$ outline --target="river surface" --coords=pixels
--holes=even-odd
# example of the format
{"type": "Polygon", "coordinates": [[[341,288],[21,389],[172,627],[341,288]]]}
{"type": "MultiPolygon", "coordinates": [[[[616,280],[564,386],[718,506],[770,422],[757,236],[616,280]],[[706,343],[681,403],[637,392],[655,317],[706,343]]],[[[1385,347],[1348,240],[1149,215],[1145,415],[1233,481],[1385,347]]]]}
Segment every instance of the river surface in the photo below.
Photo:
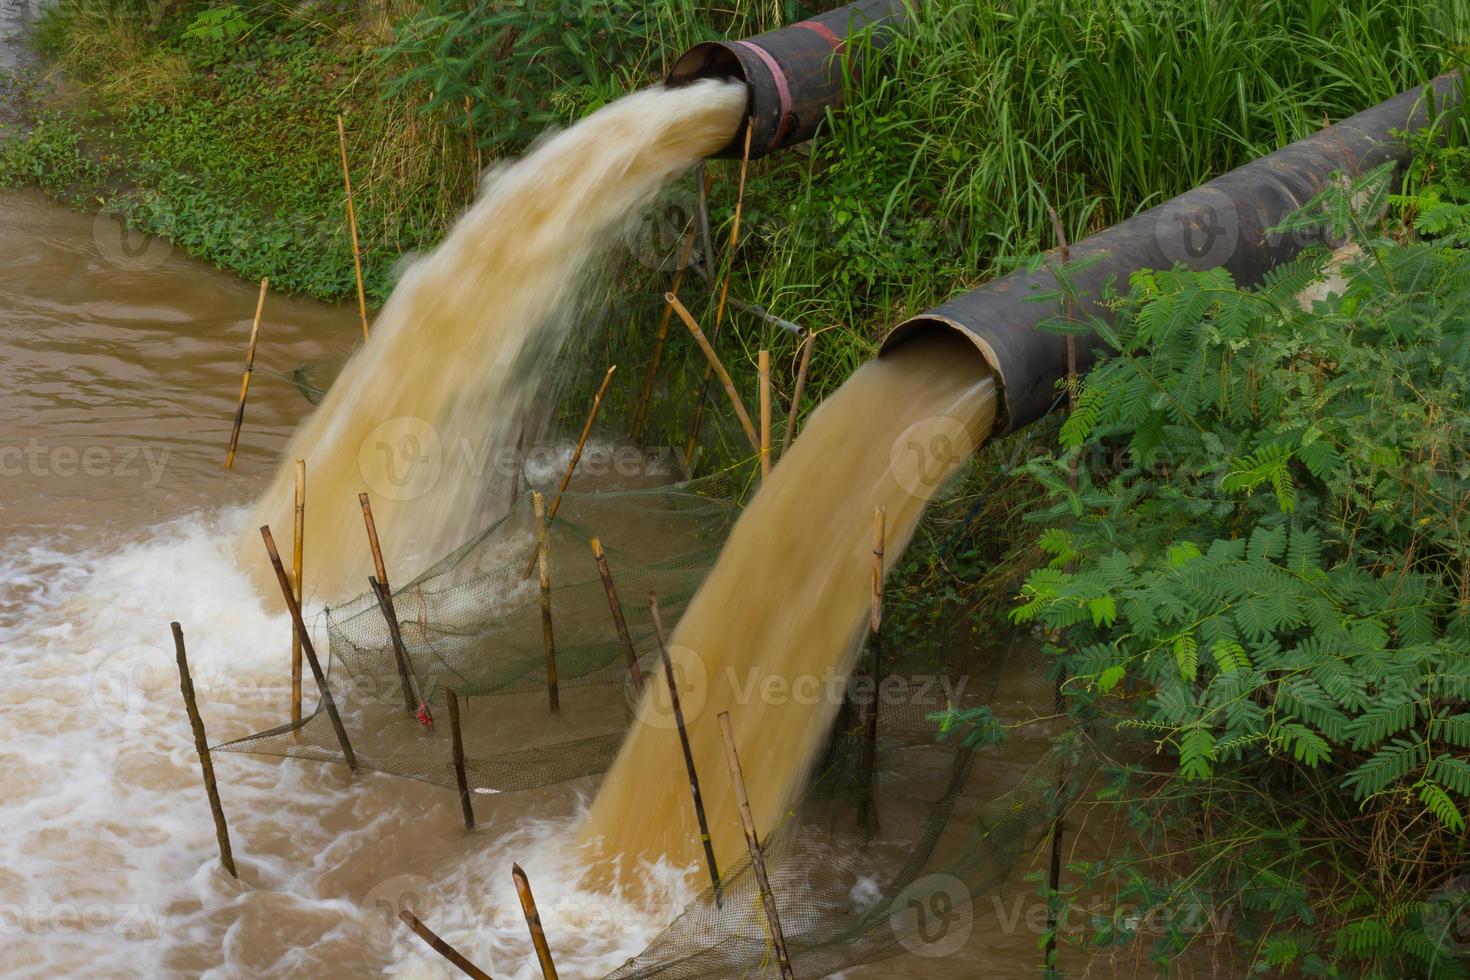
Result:
{"type": "MultiPolygon", "coordinates": [[[[267,483],[290,434],[313,408],[291,378],[301,366],[341,361],[361,340],[354,310],[270,295],[235,470],[222,469],[257,288],[185,257],[160,240],[127,235],[115,221],[63,211],[32,192],[0,194],[0,670],[0,906],[0,973],[20,977],[436,977],[452,975],[390,915],[407,901],[497,978],[537,976],[511,890],[510,863],[519,860],[534,880],[564,977],[599,977],[641,949],[688,896],[674,875],[653,909],[580,891],[570,841],[597,785],[592,779],[476,802],[481,827],[466,836],[454,794],[425,784],[300,761],[217,754],[216,765],[242,880],[234,882],[221,869],[174,667],[168,622],[182,622],[211,743],[281,724],[287,713],[289,623],[259,600],[228,546],[248,505],[267,483]]],[[[1039,906],[1022,868],[1007,887],[977,899],[965,943],[941,958],[907,954],[849,971],[851,977],[973,978],[1035,976],[1039,906]]],[[[955,818],[962,821],[1045,750],[1047,726],[1037,725],[990,754],[961,797],[955,818]]],[[[1018,674],[999,709],[1012,722],[1045,713],[1051,690],[1034,676],[1018,674]]],[[[1094,856],[1111,848],[1101,817],[1072,836],[1069,854],[1094,856]]],[[[1087,963],[1090,976],[1136,975],[1129,959],[1087,963]]],[[[896,812],[884,830],[900,840],[906,830],[896,812]]]]}

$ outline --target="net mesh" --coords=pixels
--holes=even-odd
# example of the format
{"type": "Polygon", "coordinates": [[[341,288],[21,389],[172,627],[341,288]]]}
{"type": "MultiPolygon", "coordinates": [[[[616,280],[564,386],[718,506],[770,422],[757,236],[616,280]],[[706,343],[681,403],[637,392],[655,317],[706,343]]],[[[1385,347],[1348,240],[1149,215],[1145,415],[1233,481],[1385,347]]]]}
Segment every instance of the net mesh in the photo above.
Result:
{"type": "MultiPolygon", "coordinates": [[[[603,772],[611,765],[635,708],[634,688],[588,539],[600,536],[642,669],[651,673],[657,660],[646,596],[655,593],[670,631],[712,565],[738,513],[738,484],[727,476],[651,489],[565,495],[550,532],[551,613],[561,710],[548,711],[547,670],[538,575],[525,573],[534,552],[536,518],[524,494],[506,516],[407,585],[395,588],[394,600],[415,692],[439,721],[426,726],[408,710],[386,620],[375,598],[367,594],[327,612],[332,658],[328,682],[360,766],[448,787],[456,787],[445,691],[459,694],[468,781],[482,793],[524,790],[603,772]]],[[[964,675],[939,673],[934,655],[884,650],[883,676],[908,679],[880,699],[877,766],[870,767],[860,702],[851,698],[840,713],[803,797],[782,825],[764,833],[766,858],[796,976],[815,977],[939,942],[925,911],[951,910],[997,888],[1044,835],[1062,800],[1074,797],[1096,768],[1095,755],[1077,738],[1035,740],[1029,767],[984,764],[985,752],[941,740],[937,714],[949,708],[990,705],[999,717],[1030,718],[1053,697],[1038,636],[1012,630],[973,652],[964,675]]],[[[749,859],[724,871],[721,894],[708,887],[642,952],[608,976],[613,979],[779,977],[749,859]]],[[[321,707],[301,722],[221,745],[219,749],[344,762],[332,725],[321,707]]],[[[997,533],[993,551],[1014,555],[1014,542],[997,533]]]]}

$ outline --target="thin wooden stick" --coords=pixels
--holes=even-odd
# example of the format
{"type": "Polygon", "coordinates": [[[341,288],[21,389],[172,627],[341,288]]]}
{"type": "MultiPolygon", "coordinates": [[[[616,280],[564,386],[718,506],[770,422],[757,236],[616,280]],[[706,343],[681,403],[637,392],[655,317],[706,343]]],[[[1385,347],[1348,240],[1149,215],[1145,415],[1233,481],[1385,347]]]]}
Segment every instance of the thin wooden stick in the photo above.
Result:
{"type": "MultiPolygon", "coordinates": [[[[304,531],[305,509],[305,461],[298,459],[295,463],[295,481],[293,539],[293,584],[298,607],[304,600],[304,531]]],[[[299,724],[302,718],[302,656],[300,640],[293,628],[291,650],[291,721],[293,725],[299,724]]]]}
{"type": "Polygon", "coordinates": [[[415,690],[409,658],[401,638],[401,628],[397,615],[369,496],[366,492],[360,492],[358,496],[376,574],[376,584],[370,577],[370,583],[377,598],[389,630],[392,647],[400,677],[406,711],[412,716],[420,701],[415,690]]]}
{"type": "Polygon", "coordinates": [[[879,698],[882,677],[881,669],[884,562],[884,548],[886,525],[886,508],[881,505],[875,508],[872,559],[870,621],[871,672],[873,685],[870,699],[865,709],[864,771],[860,807],[866,834],[876,833],[878,829],[878,814],[876,802],[876,775],[879,698]]]}
{"type": "Polygon", "coordinates": [[[642,694],[644,679],[610,571],[599,539],[595,537],[589,540],[606,594],[617,633],[627,661],[636,692],[642,694]]]}
{"type": "MultiPolygon", "coordinates": [[[[718,340],[721,328],[724,321],[730,283],[733,272],[733,252],[738,243],[746,180],[748,169],[751,134],[754,127],[754,118],[747,120],[736,205],[729,244],[731,254],[729,264],[720,286],[711,343],[718,340]]],[[[686,448],[685,466],[691,465],[701,425],[704,408],[713,373],[712,366],[704,374],[695,406],[695,412],[686,448]]],[[[708,272],[711,277],[715,275],[712,253],[707,253],[708,272]]],[[[705,219],[707,225],[707,213],[705,219]]]]}
{"type": "Polygon", "coordinates": [[[357,771],[357,762],[323,670],[301,613],[301,608],[292,591],[288,575],[283,565],[268,525],[263,525],[260,529],[268,554],[302,645],[302,649],[317,685],[346,761],[353,772],[357,771]]]}
{"type": "Polygon", "coordinates": [[[816,333],[809,333],[805,339],[805,344],[799,365],[782,445],[781,454],[783,458],[788,451],[793,440],[801,402],[808,375],[808,371],[816,336],[816,333]]]}
{"type": "Polygon", "coordinates": [[[770,351],[762,349],[758,353],[759,410],[760,416],[760,445],[759,450],[762,481],[769,476],[771,465],[771,417],[772,407],[770,365],[770,351]]]}
{"type": "Polygon", "coordinates": [[[649,606],[669,694],[670,702],[681,744],[702,844],[717,906],[722,905],[722,884],[703,802],[699,779],[688,737],[672,663],[667,650],[666,639],[656,596],[649,593],[649,606]]]}
{"type": "Polygon", "coordinates": [[[410,910],[405,909],[399,912],[399,918],[434,950],[465,974],[475,980],[494,980],[490,975],[476,966],[419,920],[410,910]]]}
{"type": "Polygon", "coordinates": [[[754,450],[758,452],[760,447],[755,428],[728,373],[720,361],[713,348],[696,321],[679,299],[671,293],[667,293],[665,297],[688,328],[708,361],[711,368],[718,376],[727,393],[738,418],[754,450]]]}
{"type": "MultiPolygon", "coordinates": [[[[547,527],[554,521],[564,494],[570,483],[588,440],[605,394],[617,366],[614,364],[608,369],[596,394],[578,441],[551,505],[546,516],[547,527]]],[[[528,577],[535,567],[537,552],[533,552],[531,558],[523,572],[523,578],[528,577]]],[[[539,551],[540,542],[538,538],[537,551],[539,551]]]]}
{"type": "Polygon", "coordinates": [[[725,744],[727,761],[738,805],[739,813],[766,916],[781,975],[786,980],[795,980],[787,951],[778,911],[766,869],[760,840],[755,826],[732,727],[729,712],[721,712],[718,718],[725,744]]]}
{"type": "Polygon", "coordinates": [[[473,830],[475,826],[475,819],[467,776],[458,700],[456,693],[453,689],[446,688],[446,693],[452,740],[452,759],[455,772],[464,822],[466,830],[473,830]]]}
{"type": "Polygon", "coordinates": [[[539,566],[540,600],[542,619],[549,701],[549,710],[553,713],[559,712],[559,689],[551,604],[551,591],[549,561],[549,519],[545,517],[544,498],[540,492],[533,492],[533,509],[538,527],[538,545],[536,556],[539,566]]]}
{"type": "Polygon", "coordinates": [[[361,324],[364,340],[368,338],[369,331],[367,317],[364,284],[361,263],[361,253],[357,228],[353,193],[349,169],[343,117],[339,114],[337,118],[340,149],[350,230],[361,324]]]}
{"type": "Polygon", "coordinates": [[[251,381],[259,331],[262,319],[264,305],[270,280],[264,277],[261,281],[258,300],[246,354],[246,358],[225,466],[225,470],[232,470],[244,417],[247,396],[251,381]]]}
{"type": "Polygon", "coordinates": [[[518,864],[513,864],[512,874],[514,882],[538,959],[544,980],[558,980],[558,974],[550,951],[533,894],[526,874],[518,864]]]}
{"type": "Polygon", "coordinates": [[[192,730],[215,828],[221,863],[232,877],[239,878],[234,860],[227,826],[217,786],[203,721],[198,709],[195,693],[187,661],[184,639],[180,623],[174,621],[171,625],[174,640],[182,694],[192,730]]]}
{"type": "MultiPolygon", "coordinates": [[[[637,440],[642,430],[671,320],[673,309],[666,301],[657,329],[654,346],[645,375],[639,400],[630,432],[632,439],[637,440]]],[[[690,227],[669,291],[677,295],[681,287],[685,270],[689,263],[698,232],[697,224],[690,227]]]]}
{"type": "Polygon", "coordinates": [[[388,629],[390,637],[390,642],[400,679],[401,691],[406,713],[412,717],[415,713],[415,706],[420,703],[409,666],[409,659],[402,638],[400,623],[397,618],[391,593],[375,576],[369,576],[370,589],[375,597],[388,629]]]}

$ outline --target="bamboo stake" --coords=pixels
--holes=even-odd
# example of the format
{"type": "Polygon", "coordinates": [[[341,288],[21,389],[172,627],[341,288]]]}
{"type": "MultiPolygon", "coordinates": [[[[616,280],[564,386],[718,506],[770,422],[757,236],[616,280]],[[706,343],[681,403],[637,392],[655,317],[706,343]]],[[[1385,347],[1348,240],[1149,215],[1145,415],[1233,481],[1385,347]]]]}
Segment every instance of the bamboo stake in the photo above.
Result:
{"type": "Polygon", "coordinates": [[[398,619],[369,496],[366,492],[360,492],[358,496],[376,574],[376,584],[370,577],[370,584],[377,598],[388,627],[397,666],[400,676],[406,711],[412,716],[415,712],[415,708],[420,702],[416,695],[408,656],[401,637],[401,627],[398,619]]]}
{"type": "MultiPolygon", "coordinates": [[[[754,127],[754,118],[747,121],[735,212],[729,241],[730,261],[720,287],[712,339],[717,341],[724,321],[730,283],[733,272],[733,252],[738,244],[744,193],[748,169],[751,134],[754,127]]],[[[695,405],[695,412],[686,448],[685,465],[689,466],[692,462],[713,371],[706,369],[695,405]]],[[[711,277],[714,273],[712,253],[707,252],[706,259],[711,277]]],[[[707,226],[707,212],[704,217],[707,226]]]]}
{"type": "Polygon", "coordinates": [[[762,481],[769,476],[771,465],[771,416],[772,408],[770,366],[770,352],[763,349],[758,352],[759,411],[760,415],[760,464],[762,481]]]}
{"type": "Polygon", "coordinates": [[[452,760],[455,771],[461,807],[466,830],[473,830],[475,826],[475,819],[467,776],[458,700],[456,693],[453,689],[446,688],[446,693],[452,740],[452,760]]]}
{"type": "Polygon", "coordinates": [[[783,458],[789,449],[794,436],[800,405],[808,375],[809,366],[815,341],[816,334],[812,333],[807,335],[799,365],[782,445],[781,454],[783,458]]]}
{"type": "Polygon", "coordinates": [[[412,717],[415,713],[415,705],[420,703],[409,668],[408,656],[402,638],[401,629],[394,607],[391,592],[374,576],[369,576],[370,589],[375,597],[388,629],[390,637],[390,642],[399,676],[406,713],[412,717]]]}
{"type": "Polygon", "coordinates": [[[728,373],[716,354],[712,346],[687,308],[671,293],[667,293],[665,297],[688,328],[708,361],[711,369],[717,374],[730,400],[740,422],[754,450],[759,451],[759,441],[753,424],[728,373]]]}
{"type": "Polygon", "coordinates": [[[722,883],[713,847],[697,771],[688,737],[672,663],[667,650],[666,639],[656,596],[650,592],[649,604],[671,704],[679,736],[701,839],[717,907],[722,905],[722,883]]]}
{"type": "Polygon", "coordinates": [[[269,285],[269,278],[262,278],[259,295],[247,349],[246,358],[232,431],[225,464],[225,470],[232,470],[244,417],[247,396],[251,381],[259,330],[262,321],[263,309],[269,285]]]}
{"type": "Polygon", "coordinates": [[[347,209],[349,221],[361,325],[364,341],[368,339],[369,332],[366,309],[365,293],[361,262],[361,254],[355,212],[353,193],[348,162],[344,122],[340,113],[337,118],[341,159],[343,170],[347,209]]]}
{"type": "Polygon", "coordinates": [[[610,571],[599,539],[595,537],[589,540],[606,594],[617,633],[634,682],[635,691],[641,695],[644,684],[644,679],[610,571]]]}
{"type": "MultiPolygon", "coordinates": [[[[673,312],[672,306],[666,302],[657,329],[654,346],[645,375],[639,400],[630,432],[635,441],[640,435],[645,419],[673,312]]],[[[690,227],[669,292],[677,295],[681,287],[685,269],[690,261],[698,229],[690,227]]]]}
{"type": "Polygon", "coordinates": [[[544,980],[558,980],[558,974],[552,958],[536,904],[527,876],[518,864],[513,864],[512,874],[514,882],[538,959],[544,980]]]}
{"type": "Polygon", "coordinates": [[[729,714],[721,711],[718,718],[725,744],[727,761],[738,805],[739,813],[766,916],[769,929],[783,980],[795,980],[787,951],[778,911],[765,866],[761,844],[754,822],[729,714]]]}
{"type": "Polygon", "coordinates": [[[475,980],[494,980],[490,975],[476,966],[419,920],[410,910],[405,909],[399,912],[399,918],[434,950],[465,974],[475,980]]]}
{"type": "MultiPolygon", "coordinates": [[[[557,493],[546,515],[546,524],[548,528],[555,518],[564,494],[570,483],[588,440],[601,405],[603,398],[617,366],[615,364],[609,367],[597,392],[576,446],[558,488],[557,493]]],[[[535,566],[540,545],[539,538],[537,547],[523,572],[523,578],[528,577],[535,566]]]]}
{"type": "MultiPolygon", "coordinates": [[[[298,607],[304,600],[304,530],[305,508],[305,461],[298,459],[295,463],[295,481],[293,539],[293,584],[298,607]]],[[[291,721],[294,726],[302,721],[302,656],[300,640],[293,628],[291,650],[291,721]]]]}
{"type": "Polygon", "coordinates": [[[239,878],[234,860],[227,826],[217,786],[203,721],[198,709],[195,693],[187,661],[184,639],[180,623],[174,621],[171,625],[176,651],[176,658],[180,677],[181,691],[192,730],[215,828],[221,863],[232,877],[239,878]]]}
{"type": "Polygon", "coordinates": [[[877,831],[876,780],[878,714],[882,672],[881,666],[884,563],[884,548],[886,524],[886,508],[880,505],[875,509],[872,558],[870,622],[871,669],[873,688],[865,712],[864,770],[862,799],[860,807],[866,832],[870,834],[877,831]]]}
{"type": "Polygon", "coordinates": [[[302,649],[317,685],[346,761],[353,772],[357,771],[357,762],[333,697],[303,618],[300,606],[291,590],[289,578],[283,565],[268,525],[262,525],[260,531],[288,608],[302,645],[302,649]]]}
{"type": "Polygon", "coordinates": [[[539,531],[538,547],[536,553],[539,569],[540,600],[548,686],[549,710],[553,713],[559,712],[559,690],[551,605],[551,593],[549,559],[549,519],[544,517],[544,498],[540,492],[533,492],[533,508],[539,531]]]}

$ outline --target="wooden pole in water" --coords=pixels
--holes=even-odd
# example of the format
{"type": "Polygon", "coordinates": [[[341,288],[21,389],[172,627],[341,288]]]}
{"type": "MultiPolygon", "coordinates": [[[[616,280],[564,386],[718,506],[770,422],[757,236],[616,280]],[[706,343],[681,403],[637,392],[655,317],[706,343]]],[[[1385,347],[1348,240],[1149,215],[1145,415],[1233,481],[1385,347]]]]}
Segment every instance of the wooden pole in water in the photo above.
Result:
{"type": "Polygon", "coordinates": [[[513,879],[538,959],[544,980],[558,980],[558,974],[552,958],[536,904],[527,876],[518,864],[513,864],[513,879]]]}
{"type": "Polygon", "coordinates": [[[727,761],[738,805],[739,813],[763,904],[773,945],[776,952],[782,980],[794,980],[777,907],[766,870],[761,843],[755,826],[732,727],[729,712],[721,712],[718,718],[725,744],[727,761]]]}
{"type": "Polygon", "coordinates": [[[455,771],[461,806],[466,830],[474,830],[475,820],[467,776],[458,700],[456,693],[453,689],[446,688],[446,692],[452,739],[452,758],[455,771]]]}
{"type": "Polygon", "coordinates": [[[361,262],[361,253],[355,215],[355,207],[348,160],[343,117],[339,113],[337,120],[341,160],[343,170],[346,201],[353,255],[354,268],[361,324],[364,340],[368,338],[369,332],[366,309],[365,293],[361,262]]]}
{"type": "Polygon", "coordinates": [[[793,440],[801,401],[804,391],[816,335],[810,332],[805,339],[805,346],[800,360],[781,450],[782,458],[787,453],[793,440]]]}
{"type": "Polygon", "coordinates": [[[551,591],[549,561],[549,519],[545,518],[544,499],[540,492],[533,492],[533,508],[538,527],[538,545],[536,556],[539,566],[540,603],[541,608],[548,688],[549,710],[553,713],[559,712],[559,690],[551,605],[551,591]]]}
{"type": "Polygon", "coordinates": [[[622,610],[616,589],[599,539],[595,537],[589,540],[593,554],[606,594],[615,626],[635,687],[635,691],[641,695],[644,683],[644,679],[622,610]]]}
{"type": "Polygon", "coordinates": [[[649,604],[660,656],[685,763],[702,844],[717,906],[722,905],[722,884],[702,797],[701,787],[688,736],[671,659],[667,650],[666,638],[656,597],[650,592],[649,604]]]}
{"type": "MultiPolygon", "coordinates": [[[[295,483],[293,533],[293,584],[298,607],[304,600],[304,530],[305,508],[305,461],[299,458],[295,463],[295,483]]],[[[294,726],[302,721],[302,650],[299,637],[293,629],[291,651],[291,721],[294,726]]]]}
{"type": "MultiPolygon", "coordinates": [[[[755,122],[753,118],[747,121],[735,212],[729,241],[730,261],[720,289],[713,332],[713,340],[717,342],[724,319],[730,281],[733,271],[733,252],[738,244],[743,203],[749,160],[751,136],[755,122]]],[[[686,448],[685,466],[691,465],[698,438],[704,408],[713,371],[706,369],[695,405],[695,412],[686,448]]],[[[706,254],[707,270],[712,284],[715,273],[712,254],[706,254]]],[[[704,217],[707,226],[707,213],[704,217]]]]}
{"type": "MultiPolygon", "coordinates": [[[[656,332],[654,348],[649,361],[630,433],[632,439],[636,440],[641,433],[657,374],[673,311],[672,306],[666,301],[656,332]]],[[[681,287],[685,269],[689,264],[698,231],[697,224],[689,230],[669,292],[677,295],[681,287]]]]}
{"type": "Polygon", "coordinates": [[[418,700],[415,695],[407,652],[401,638],[401,628],[398,620],[378,534],[368,494],[361,491],[358,496],[376,574],[376,583],[370,576],[370,584],[386,620],[401,682],[406,711],[413,716],[418,700]]]}
{"type": "MultiPolygon", "coordinates": [[[[547,512],[545,524],[549,527],[554,520],[560,505],[582,455],[585,445],[589,438],[603,398],[617,366],[614,364],[608,369],[596,394],[578,441],[551,505],[547,512]]],[[[523,572],[523,578],[528,577],[535,567],[540,546],[539,537],[536,549],[523,572]]]]}
{"type": "Polygon", "coordinates": [[[412,717],[415,713],[415,706],[418,702],[409,665],[407,651],[402,639],[401,628],[396,616],[391,593],[375,576],[369,576],[370,589],[375,597],[388,628],[391,646],[400,678],[401,690],[406,712],[412,717]]]}
{"type": "Polygon", "coordinates": [[[708,361],[711,368],[718,376],[730,400],[738,418],[751,444],[753,450],[759,452],[760,444],[755,428],[731,378],[695,319],[674,294],[668,293],[664,296],[689,330],[708,361]]]}
{"type": "Polygon", "coordinates": [[[865,713],[863,799],[861,808],[867,833],[876,831],[878,826],[876,799],[876,775],[879,696],[882,676],[881,670],[884,561],[886,527],[886,507],[875,507],[872,558],[870,621],[871,670],[873,687],[865,713]]]}
{"type": "Polygon", "coordinates": [[[251,381],[260,325],[262,320],[263,308],[269,285],[269,279],[264,277],[261,281],[257,306],[247,347],[246,358],[225,465],[225,470],[232,470],[244,416],[247,396],[251,381]]]}
{"type": "Polygon", "coordinates": [[[176,651],[176,658],[180,677],[181,691],[190,722],[210,807],[214,822],[221,862],[228,873],[238,879],[226,822],[218,790],[204,726],[197,706],[196,697],[187,661],[184,639],[180,623],[174,621],[171,625],[176,651]]]}
{"type": "Polygon", "coordinates": [[[475,980],[494,980],[490,975],[476,966],[419,920],[410,910],[405,909],[399,912],[399,918],[434,950],[465,974],[475,980]]]}
{"type": "Polygon", "coordinates": [[[356,759],[323,670],[301,613],[301,608],[292,591],[288,575],[283,565],[268,524],[259,528],[269,556],[295,627],[302,644],[302,649],[317,685],[346,761],[353,772],[357,771],[356,759]]]}
{"type": "Polygon", "coordinates": [[[768,477],[771,466],[771,416],[772,406],[769,350],[758,351],[759,408],[760,418],[760,465],[762,480],[768,477]]]}

